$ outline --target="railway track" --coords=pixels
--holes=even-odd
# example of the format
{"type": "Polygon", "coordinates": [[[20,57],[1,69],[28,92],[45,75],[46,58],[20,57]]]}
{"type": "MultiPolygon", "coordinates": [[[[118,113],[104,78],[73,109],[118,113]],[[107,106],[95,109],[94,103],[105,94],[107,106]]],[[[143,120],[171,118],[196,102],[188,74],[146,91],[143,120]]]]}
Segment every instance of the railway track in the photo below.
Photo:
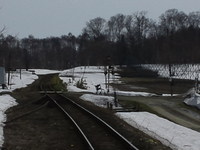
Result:
{"type": "MultiPolygon", "coordinates": [[[[41,108],[48,107],[54,108],[54,112],[57,109],[63,113],[57,113],[58,116],[60,114],[59,118],[62,118],[62,114],[63,114],[63,118],[61,122],[62,122],[66,119],[67,122],[72,122],[69,124],[73,124],[73,131],[71,131],[71,134],[78,134],[79,136],[77,140],[76,144],[80,143],[81,147],[81,149],[86,150],[84,149],[91,150],[138,150],[138,149],[124,137],[104,121],[100,118],[82,106],[73,101],[62,94],[58,94],[50,84],[47,84],[41,83],[39,87],[40,90],[43,91],[44,95],[41,99],[36,102],[37,104],[42,105],[37,108],[27,112],[12,119],[6,122],[6,123],[10,123],[17,120],[32,114],[36,112],[41,110],[41,108]]],[[[65,127],[64,123],[62,128],[66,128],[65,127]]],[[[67,135],[68,137],[73,136],[71,135],[67,135]]],[[[66,129],[68,126],[67,124],[66,129]]],[[[65,134],[67,133],[62,133],[65,134]]]]}
{"type": "MultiPolygon", "coordinates": [[[[138,150],[138,148],[136,147],[114,129],[97,116],[108,114],[105,118],[108,122],[113,121],[111,124],[115,124],[120,126],[116,126],[119,130],[133,140],[136,139],[137,145],[142,149],[152,149],[151,147],[161,148],[148,143],[144,135],[136,132],[132,135],[129,128],[114,118],[109,118],[109,113],[105,111],[105,113],[98,109],[96,110],[90,105],[86,106],[98,115],[95,115],[72,100],[63,95],[64,88],[60,88],[54,80],[54,75],[50,75],[48,76],[41,76],[37,83],[29,89],[36,89],[36,94],[31,93],[36,99],[29,99],[25,98],[21,103],[21,104],[12,109],[8,113],[10,118],[5,123],[5,132],[6,138],[3,148],[12,149],[30,149],[30,145],[34,149],[42,150],[45,149],[57,149],[80,150],[138,150]],[[137,139],[139,139],[141,144],[139,144],[137,139]]],[[[24,94],[23,92],[19,93],[20,97],[24,94]]],[[[30,97],[28,92],[28,98],[30,97]]]]}
{"type": "Polygon", "coordinates": [[[61,111],[62,111],[65,116],[71,120],[76,127],[80,134],[83,138],[87,146],[87,149],[94,150],[138,150],[138,148],[137,148],[119,133],[109,125],[97,116],[95,115],[85,108],[76,103],[70,99],[60,94],[48,94],[46,95],[55,106],[61,111]]]}
{"type": "Polygon", "coordinates": [[[61,94],[58,94],[51,85],[42,83],[41,85],[40,83],[40,88],[47,97],[51,102],[51,104],[53,104],[61,111],[62,111],[66,118],[70,119],[71,121],[77,129],[77,130],[84,141],[86,145],[86,149],[95,150],[138,150],[138,148],[137,148],[124,137],[104,121],[100,118],[82,106],[70,99],[61,94]],[[52,94],[47,94],[50,93],[52,94]]]}

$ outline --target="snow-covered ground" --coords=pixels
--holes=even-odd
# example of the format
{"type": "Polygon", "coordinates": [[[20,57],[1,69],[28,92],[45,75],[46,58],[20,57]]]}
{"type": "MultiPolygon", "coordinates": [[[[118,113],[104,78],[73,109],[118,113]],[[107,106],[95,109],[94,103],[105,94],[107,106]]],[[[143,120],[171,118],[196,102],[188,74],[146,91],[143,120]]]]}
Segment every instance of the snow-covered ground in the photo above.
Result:
{"type": "Polygon", "coordinates": [[[29,71],[33,72],[37,75],[39,75],[52,74],[61,73],[62,71],[55,70],[41,69],[30,69],[29,71]]]}
{"type": "MultiPolygon", "coordinates": [[[[96,93],[96,89],[95,86],[99,84],[100,84],[102,89],[102,93],[104,93],[106,94],[108,90],[108,88],[106,88],[105,80],[104,67],[100,66],[100,67],[95,66],[92,66],[88,67],[77,67],[72,69],[66,70],[60,73],[60,77],[63,81],[63,82],[67,83],[67,85],[68,91],[75,92],[85,92],[96,93]],[[76,83],[82,79],[83,79],[86,84],[86,89],[81,89],[76,87],[76,83]]],[[[140,92],[128,91],[130,92],[124,91],[116,91],[117,93],[117,95],[130,96],[154,96],[157,94],[152,93],[140,92]]],[[[110,74],[110,83],[121,83],[119,80],[119,75],[115,73],[114,75],[110,74]]],[[[110,85],[109,87],[109,94],[112,94],[112,96],[115,89],[113,89],[110,85]]]]}
{"type": "Polygon", "coordinates": [[[5,94],[7,95],[1,95],[0,98],[0,146],[1,148],[4,141],[3,130],[3,126],[4,126],[3,122],[7,120],[6,119],[5,111],[9,108],[15,105],[17,105],[17,104],[14,98],[9,95],[5,94]]]}
{"type": "MultiPolygon", "coordinates": [[[[26,87],[27,85],[32,83],[32,82],[38,78],[38,76],[37,75],[33,75],[32,73],[28,71],[22,70],[21,76],[21,80],[20,77],[20,73],[19,71],[11,72],[10,75],[10,84],[7,88],[7,89],[2,90],[0,86],[0,94],[2,91],[6,92],[4,91],[10,92],[18,88],[26,87]]],[[[8,74],[6,77],[7,80],[8,76],[8,74]]]]}
{"type": "Polygon", "coordinates": [[[105,91],[108,91],[106,90],[105,81],[104,68],[102,67],[91,66],[89,67],[77,67],[72,69],[66,70],[61,73],[60,72],[60,77],[67,85],[68,91],[75,92],[90,92],[95,93],[96,91],[95,85],[96,85],[100,84],[102,89],[105,91]],[[76,87],[76,83],[82,79],[86,84],[86,89],[79,89],[76,87]]]}
{"type": "MultiPolygon", "coordinates": [[[[67,83],[67,87],[68,91],[73,92],[85,92],[96,93],[96,90],[95,85],[96,85],[100,84],[102,89],[102,93],[107,93],[107,89],[106,87],[105,80],[104,67],[100,66],[99,67],[95,66],[90,66],[88,67],[78,67],[71,69],[65,70],[61,72],[60,73],[60,77],[63,81],[63,82],[67,83]],[[86,84],[86,89],[81,89],[76,87],[76,83],[82,79],[86,84]]],[[[158,96],[154,93],[141,92],[129,91],[116,91],[117,93],[117,95],[126,96],[158,96]]],[[[120,84],[122,82],[118,79],[120,78],[118,74],[115,73],[114,75],[110,74],[110,83],[116,83],[120,84]]],[[[109,87],[109,94],[113,95],[114,89],[111,87],[109,87]]],[[[162,94],[162,96],[172,96],[169,94],[162,94]]],[[[175,96],[177,96],[177,94],[172,95],[175,96]]],[[[137,89],[139,88],[138,86],[137,89]]]]}
{"type": "MultiPolygon", "coordinates": [[[[132,112],[130,113],[117,113],[116,115],[123,119],[133,126],[160,140],[168,146],[172,147],[173,149],[184,150],[199,150],[200,144],[198,141],[200,141],[200,133],[187,128],[181,126],[152,114],[145,112],[132,112]]],[[[114,104],[114,97],[106,95],[97,95],[93,93],[96,93],[95,85],[100,84],[102,89],[106,92],[104,69],[103,67],[76,67],[78,68],[61,71],[41,70],[36,69],[34,73],[39,74],[60,73],[60,77],[63,81],[67,83],[69,91],[80,92],[88,92],[80,97],[84,100],[90,101],[99,106],[104,107],[106,106],[107,102],[114,104]],[[80,89],[75,86],[77,81],[81,79],[85,80],[86,85],[87,89],[80,89]],[[72,79],[72,75],[74,76],[72,79]]],[[[22,71],[22,77],[21,81],[19,73],[12,73],[12,77],[11,82],[13,83],[8,90],[11,91],[17,88],[24,87],[28,85],[26,84],[31,84],[34,80],[38,78],[37,75],[33,74],[30,72],[22,71]]],[[[3,122],[5,119],[4,113],[7,108],[11,107],[16,104],[14,99],[8,95],[2,95],[0,98],[0,120],[1,124],[0,137],[0,144],[4,143],[3,142],[3,122]]],[[[133,91],[129,92],[125,91],[117,91],[117,94],[129,96],[154,96],[154,93],[135,92],[133,91]]],[[[111,82],[119,82],[118,75],[114,76],[110,75],[111,82]]],[[[110,89],[110,95],[112,95],[114,90],[111,86],[110,89]]],[[[3,91],[1,88],[0,92],[3,91]]]]}
{"type": "Polygon", "coordinates": [[[197,107],[199,110],[200,108],[200,94],[196,93],[195,90],[196,89],[192,89],[188,92],[187,96],[189,97],[185,98],[184,102],[185,104],[197,107]]]}
{"type": "Polygon", "coordinates": [[[153,137],[159,140],[164,144],[170,147],[175,150],[200,150],[200,133],[182,126],[176,124],[167,120],[150,113],[146,112],[134,112],[128,113],[124,112],[122,113],[117,113],[116,115],[123,119],[128,123],[133,126],[139,129],[153,137]]]}
{"type": "Polygon", "coordinates": [[[113,96],[98,95],[90,94],[83,94],[80,98],[83,100],[91,102],[100,107],[106,108],[110,107],[115,108],[117,107],[118,108],[122,107],[117,103],[117,99],[116,101],[113,96]]]}
{"type": "Polygon", "coordinates": [[[157,95],[153,93],[141,92],[127,91],[116,91],[117,95],[124,96],[141,96],[148,97],[155,96],[157,95]]]}

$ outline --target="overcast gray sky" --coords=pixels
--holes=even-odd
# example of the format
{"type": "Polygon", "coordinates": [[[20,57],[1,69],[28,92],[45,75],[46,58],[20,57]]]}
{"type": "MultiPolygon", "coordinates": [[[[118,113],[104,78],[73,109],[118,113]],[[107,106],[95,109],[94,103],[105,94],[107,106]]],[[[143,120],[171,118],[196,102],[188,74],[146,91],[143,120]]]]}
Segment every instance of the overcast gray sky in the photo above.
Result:
{"type": "Polygon", "coordinates": [[[127,15],[129,15],[135,12],[144,10],[148,12],[148,18],[158,19],[158,17],[168,9],[175,8],[186,13],[194,11],[200,11],[200,0],[135,0],[0,0],[0,27],[6,26],[6,31],[4,34],[16,35],[20,38],[28,37],[30,34],[37,38],[43,38],[53,36],[59,36],[68,34],[70,32],[75,35],[79,35],[82,31],[83,27],[85,27],[86,22],[96,17],[101,17],[107,19],[116,14],[121,13],[127,15]]]}

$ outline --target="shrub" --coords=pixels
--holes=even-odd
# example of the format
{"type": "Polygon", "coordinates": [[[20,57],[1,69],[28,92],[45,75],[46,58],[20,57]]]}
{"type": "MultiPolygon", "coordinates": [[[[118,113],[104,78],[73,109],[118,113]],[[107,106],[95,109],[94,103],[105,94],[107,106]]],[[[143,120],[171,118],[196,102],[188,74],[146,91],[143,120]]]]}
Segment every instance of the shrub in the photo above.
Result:
{"type": "Polygon", "coordinates": [[[85,81],[82,77],[78,82],[77,80],[76,86],[79,88],[83,89],[87,89],[87,85],[86,80],[85,81]]]}

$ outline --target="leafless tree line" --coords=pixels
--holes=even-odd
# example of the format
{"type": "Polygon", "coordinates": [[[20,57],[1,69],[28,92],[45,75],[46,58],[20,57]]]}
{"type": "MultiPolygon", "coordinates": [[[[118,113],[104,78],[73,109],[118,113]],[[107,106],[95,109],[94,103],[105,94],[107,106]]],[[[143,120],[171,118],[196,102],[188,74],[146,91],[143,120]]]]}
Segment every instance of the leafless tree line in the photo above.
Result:
{"type": "Polygon", "coordinates": [[[143,11],[134,13],[130,15],[117,14],[117,15],[111,17],[107,20],[103,18],[99,17],[89,20],[80,35],[76,37],[70,33],[60,37],[50,37],[42,39],[38,39],[31,36],[23,39],[19,39],[10,35],[5,37],[2,33],[0,37],[0,64],[5,64],[9,68],[23,67],[24,68],[54,68],[58,69],[69,68],[78,65],[104,65],[109,63],[105,60],[108,56],[112,59],[110,63],[120,65],[128,65],[146,63],[199,63],[200,57],[200,12],[197,11],[187,14],[176,9],[170,9],[160,15],[158,21],[156,21],[147,17],[147,12],[143,11]]]}

